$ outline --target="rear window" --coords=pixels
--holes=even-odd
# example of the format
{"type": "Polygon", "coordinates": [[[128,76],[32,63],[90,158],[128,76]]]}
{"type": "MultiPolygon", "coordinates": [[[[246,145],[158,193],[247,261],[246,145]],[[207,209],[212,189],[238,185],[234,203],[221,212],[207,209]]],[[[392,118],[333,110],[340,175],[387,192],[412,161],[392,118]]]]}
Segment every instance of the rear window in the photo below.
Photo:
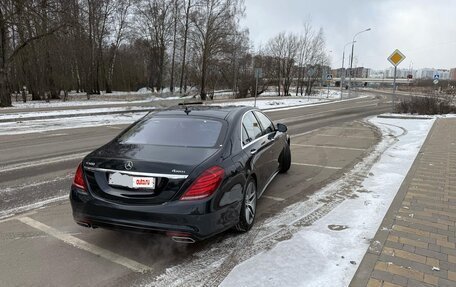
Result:
{"type": "Polygon", "coordinates": [[[119,139],[121,143],[130,144],[142,144],[187,147],[214,147],[217,143],[220,136],[223,125],[221,121],[186,117],[178,118],[155,117],[140,122],[125,133],[119,139]]]}

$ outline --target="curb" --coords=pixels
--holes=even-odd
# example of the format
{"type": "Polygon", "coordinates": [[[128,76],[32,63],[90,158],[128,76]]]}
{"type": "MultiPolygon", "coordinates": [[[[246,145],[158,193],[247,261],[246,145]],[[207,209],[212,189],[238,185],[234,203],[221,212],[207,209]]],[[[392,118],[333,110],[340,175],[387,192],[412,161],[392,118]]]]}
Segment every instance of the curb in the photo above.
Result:
{"type": "Polygon", "coordinates": [[[376,116],[379,118],[400,119],[414,119],[429,120],[434,119],[430,117],[412,116],[397,116],[381,115],[376,116]]]}

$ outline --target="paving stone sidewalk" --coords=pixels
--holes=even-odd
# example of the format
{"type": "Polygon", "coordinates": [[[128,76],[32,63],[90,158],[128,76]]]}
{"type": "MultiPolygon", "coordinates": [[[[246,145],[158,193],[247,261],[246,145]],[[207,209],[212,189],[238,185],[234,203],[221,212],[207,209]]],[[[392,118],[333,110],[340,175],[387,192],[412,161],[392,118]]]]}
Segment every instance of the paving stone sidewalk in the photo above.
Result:
{"type": "Polygon", "coordinates": [[[456,286],[456,185],[456,119],[439,119],[435,123],[414,163],[391,206],[356,273],[350,285],[354,287],[425,286],[456,286]]]}

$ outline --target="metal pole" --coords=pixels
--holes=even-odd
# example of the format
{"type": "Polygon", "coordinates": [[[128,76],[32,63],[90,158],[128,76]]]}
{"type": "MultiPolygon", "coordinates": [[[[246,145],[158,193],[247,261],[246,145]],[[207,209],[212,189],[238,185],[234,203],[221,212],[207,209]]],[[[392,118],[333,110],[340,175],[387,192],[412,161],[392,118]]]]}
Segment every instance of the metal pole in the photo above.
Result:
{"type": "Polygon", "coordinates": [[[345,48],[344,46],[342,61],[342,65],[340,79],[340,100],[342,100],[343,89],[343,85],[345,78],[344,62],[345,52],[345,48]]]}
{"type": "Polygon", "coordinates": [[[328,85],[327,83],[328,87],[328,91],[327,98],[329,98],[330,92],[330,84],[331,80],[328,80],[328,85]]]}
{"type": "Polygon", "coordinates": [[[367,32],[371,30],[371,28],[368,28],[368,29],[361,31],[355,34],[353,38],[352,45],[352,49],[350,65],[350,73],[349,90],[349,97],[351,96],[352,78],[353,61],[354,51],[354,45],[356,36],[362,33],[367,32]]]}
{"type": "Polygon", "coordinates": [[[255,88],[254,103],[254,107],[256,107],[257,92],[258,82],[258,75],[256,71],[256,81],[255,88]]]}
{"type": "Polygon", "coordinates": [[[392,104],[392,112],[394,113],[395,104],[396,88],[396,80],[397,70],[397,66],[395,66],[394,71],[394,76],[393,87],[392,104]]]}
{"type": "Polygon", "coordinates": [[[352,74],[353,62],[354,46],[354,37],[353,40],[351,54],[350,66],[349,79],[349,99],[351,96],[352,80],[352,74]]]}
{"type": "Polygon", "coordinates": [[[340,87],[341,93],[340,98],[342,101],[343,93],[343,89],[345,85],[344,85],[346,74],[344,66],[345,53],[345,49],[348,45],[353,43],[353,41],[345,44],[343,49],[342,66],[340,78],[340,87]]]}

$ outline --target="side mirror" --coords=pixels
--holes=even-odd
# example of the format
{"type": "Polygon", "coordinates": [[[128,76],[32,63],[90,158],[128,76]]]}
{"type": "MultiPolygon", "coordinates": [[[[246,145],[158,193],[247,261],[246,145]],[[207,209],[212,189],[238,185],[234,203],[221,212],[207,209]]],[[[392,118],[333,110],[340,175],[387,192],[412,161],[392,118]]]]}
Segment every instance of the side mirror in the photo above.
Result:
{"type": "Polygon", "coordinates": [[[288,132],[287,131],[287,126],[283,124],[279,123],[277,123],[277,130],[282,133],[288,132]]]}

